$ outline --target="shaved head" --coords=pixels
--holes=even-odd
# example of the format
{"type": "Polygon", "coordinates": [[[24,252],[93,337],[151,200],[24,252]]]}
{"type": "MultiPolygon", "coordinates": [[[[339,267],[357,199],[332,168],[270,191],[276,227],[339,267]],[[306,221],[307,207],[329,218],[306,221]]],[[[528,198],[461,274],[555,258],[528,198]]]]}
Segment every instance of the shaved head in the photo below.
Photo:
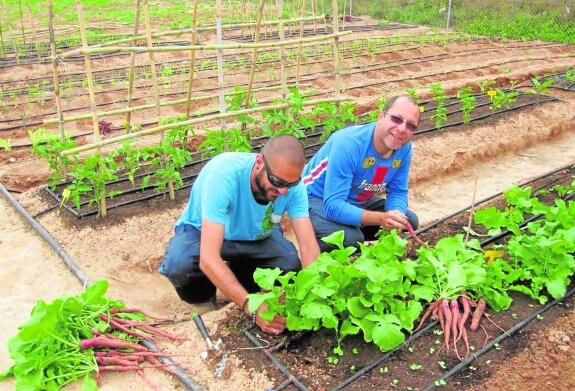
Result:
{"type": "Polygon", "coordinates": [[[291,165],[304,167],[305,163],[305,155],[303,145],[299,139],[291,135],[279,135],[270,138],[263,147],[262,152],[271,161],[275,161],[279,158],[284,162],[291,165]]]}

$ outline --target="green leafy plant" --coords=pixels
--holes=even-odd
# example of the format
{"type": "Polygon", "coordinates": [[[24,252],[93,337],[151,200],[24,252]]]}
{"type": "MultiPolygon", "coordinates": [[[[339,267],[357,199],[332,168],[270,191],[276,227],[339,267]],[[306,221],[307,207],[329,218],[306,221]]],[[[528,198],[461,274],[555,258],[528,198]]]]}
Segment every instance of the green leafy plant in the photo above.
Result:
{"type": "Polygon", "coordinates": [[[531,81],[533,86],[533,89],[536,94],[545,94],[549,87],[550,87],[555,83],[556,79],[555,77],[548,78],[543,81],[542,81],[537,77],[532,77],[531,81]]]}
{"type": "Polygon", "coordinates": [[[511,105],[516,99],[519,94],[517,91],[512,91],[506,92],[502,89],[495,89],[495,93],[490,95],[491,101],[491,110],[506,109],[510,109],[511,105]]]}
{"type": "Polygon", "coordinates": [[[470,121],[470,115],[471,111],[475,108],[476,103],[476,99],[473,93],[473,89],[468,86],[462,88],[458,90],[457,94],[457,98],[461,101],[462,105],[461,107],[463,115],[463,122],[467,125],[470,121]]]}
{"type": "Polygon", "coordinates": [[[431,84],[431,88],[434,99],[436,103],[435,113],[431,117],[431,119],[435,119],[435,125],[438,130],[442,128],[442,124],[447,120],[447,111],[444,105],[444,103],[448,98],[442,87],[440,83],[436,82],[431,84]]]}
{"type": "Polygon", "coordinates": [[[337,349],[341,350],[340,344],[347,335],[357,334],[361,331],[366,342],[373,342],[383,350],[390,350],[402,343],[406,339],[401,329],[411,330],[422,308],[419,302],[408,297],[407,292],[414,274],[414,261],[398,259],[405,253],[405,240],[399,237],[395,231],[387,235],[382,235],[377,243],[369,247],[361,245],[361,253],[353,260],[349,258],[357,250],[353,247],[343,248],[343,230],[322,239],[337,248],[329,253],[322,253],[316,262],[297,273],[291,272],[282,275],[279,269],[257,269],[253,278],[266,292],[249,295],[248,306],[251,312],[265,302],[269,308],[259,314],[262,318],[270,320],[277,314],[287,317],[286,327],[290,330],[316,330],[321,327],[335,330],[337,337],[337,349]]]}
{"type": "MultiPolygon", "coordinates": [[[[117,172],[118,166],[114,159],[109,156],[102,156],[99,154],[94,154],[82,160],[77,159],[73,166],[73,170],[68,173],[72,179],[70,185],[66,188],[68,196],[77,208],[80,209],[82,196],[88,196],[88,206],[96,203],[100,212],[103,211],[102,199],[106,196],[106,182],[118,179],[117,172]]],[[[112,191],[107,195],[111,197],[122,193],[121,191],[112,191]]]]}
{"type": "Polygon", "coordinates": [[[47,177],[53,190],[57,183],[65,178],[65,172],[67,168],[71,163],[69,158],[61,155],[61,152],[76,147],[76,143],[71,138],[71,134],[65,133],[63,141],[61,135],[49,132],[43,128],[39,128],[28,133],[32,141],[32,152],[36,155],[47,160],[49,167],[54,171],[47,177]]]}
{"type": "Polygon", "coordinates": [[[6,139],[0,138],[0,149],[2,149],[7,152],[10,152],[12,148],[11,143],[11,139],[6,139]]]}

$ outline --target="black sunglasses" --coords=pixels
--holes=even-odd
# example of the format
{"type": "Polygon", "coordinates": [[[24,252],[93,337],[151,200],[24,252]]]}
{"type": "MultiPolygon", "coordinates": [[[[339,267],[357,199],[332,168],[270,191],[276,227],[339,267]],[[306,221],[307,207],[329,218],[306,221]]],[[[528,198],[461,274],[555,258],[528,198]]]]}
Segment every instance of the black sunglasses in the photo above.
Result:
{"type": "Polygon", "coordinates": [[[301,178],[294,182],[287,182],[279,178],[272,173],[266,160],[265,155],[262,154],[262,156],[266,173],[269,182],[275,187],[279,189],[282,188],[288,188],[288,189],[297,185],[301,180],[301,178]]]}
{"type": "Polygon", "coordinates": [[[385,114],[389,116],[392,122],[397,125],[400,125],[405,122],[406,123],[406,127],[409,131],[414,132],[417,130],[417,125],[414,124],[409,122],[398,116],[384,111],[385,114]]]}

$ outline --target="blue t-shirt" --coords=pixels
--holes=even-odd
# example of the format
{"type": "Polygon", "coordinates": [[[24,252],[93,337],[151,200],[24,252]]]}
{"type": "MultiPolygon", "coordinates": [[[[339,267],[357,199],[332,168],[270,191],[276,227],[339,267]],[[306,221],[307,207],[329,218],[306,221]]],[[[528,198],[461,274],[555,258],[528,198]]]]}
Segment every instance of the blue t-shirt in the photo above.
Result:
{"type": "Polygon", "coordinates": [[[405,214],[407,209],[408,193],[408,177],[413,145],[409,142],[397,150],[388,158],[384,158],[375,151],[372,141],[376,122],[365,124],[346,128],[334,133],[306,165],[303,172],[302,181],[307,187],[307,192],[310,197],[322,198],[324,202],[324,212],[327,219],[340,223],[357,226],[361,226],[361,215],[365,206],[371,198],[386,191],[386,210],[398,210],[405,214]]]}
{"type": "Polygon", "coordinates": [[[202,218],[225,226],[224,240],[242,240],[249,241],[262,239],[270,235],[272,230],[276,227],[285,211],[292,218],[308,217],[308,202],[305,186],[301,183],[294,187],[289,189],[285,195],[280,195],[273,202],[263,205],[257,203],[252,193],[250,182],[250,175],[256,159],[256,155],[252,153],[229,152],[218,155],[210,160],[202,169],[194,183],[190,195],[189,201],[175,226],[183,224],[191,225],[201,230],[202,218]]]}

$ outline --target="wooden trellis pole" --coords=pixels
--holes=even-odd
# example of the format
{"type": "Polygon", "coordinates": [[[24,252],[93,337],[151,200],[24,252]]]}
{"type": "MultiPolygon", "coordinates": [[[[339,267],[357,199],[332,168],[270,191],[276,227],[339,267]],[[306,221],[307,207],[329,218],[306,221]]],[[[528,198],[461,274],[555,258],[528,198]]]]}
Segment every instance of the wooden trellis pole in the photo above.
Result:
{"type": "Polygon", "coordinates": [[[25,31],[24,26],[24,17],[22,7],[22,0],[19,0],[20,21],[21,26],[22,40],[24,45],[26,45],[25,31]]]}
{"type": "MultiPolygon", "coordinates": [[[[337,35],[333,38],[334,62],[334,71],[335,75],[334,90],[337,97],[339,97],[341,92],[340,79],[340,61],[339,42],[339,38],[337,35]]],[[[333,33],[338,34],[338,19],[339,21],[338,12],[338,4],[337,0],[332,0],[332,7],[333,17],[332,21],[333,25],[333,33]]]]}
{"type": "MultiPolygon", "coordinates": [[[[93,75],[90,58],[90,54],[85,54],[84,57],[85,67],[88,84],[90,101],[90,106],[92,114],[92,122],[94,135],[94,139],[96,143],[100,141],[100,136],[98,120],[96,112],[97,109],[93,75]]],[[[82,46],[85,50],[88,46],[88,43],[86,33],[86,28],[84,23],[83,8],[80,0],[76,0],[77,11],[82,42],[82,46]]],[[[101,195],[99,204],[100,208],[100,213],[103,218],[107,215],[105,192],[101,195]]]]}
{"type": "Polygon", "coordinates": [[[5,44],[2,29],[2,20],[0,17],[0,41],[2,54],[2,58],[4,58],[6,57],[5,44]]]}
{"type": "Polygon", "coordinates": [[[156,46],[151,48],[114,46],[115,47],[101,47],[99,48],[93,47],[77,49],[60,54],[59,58],[67,58],[87,54],[112,53],[129,53],[134,52],[138,53],[159,52],[179,52],[187,50],[209,50],[220,49],[224,50],[231,49],[256,48],[275,48],[281,46],[286,46],[295,45],[299,43],[309,43],[328,40],[336,36],[344,36],[352,33],[352,31],[343,31],[335,34],[329,34],[316,37],[290,40],[260,43],[246,43],[211,45],[177,46],[156,46]]]}
{"type": "MultiPolygon", "coordinates": [[[[252,55],[252,62],[251,64],[245,100],[243,107],[245,108],[249,107],[250,100],[252,87],[255,73],[255,69],[257,61],[257,46],[253,48],[252,55]]],[[[254,33],[254,43],[257,44],[259,40],[260,21],[261,22],[264,5],[264,0],[260,0],[257,12],[256,19],[256,23],[254,33]]]]}
{"type": "MultiPolygon", "coordinates": [[[[135,64],[136,52],[131,53],[130,60],[130,66],[128,78],[127,95],[127,108],[130,109],[132,103],[133,89],[135,69],[135,64]]],[[[136,46],[136,38],[138,35],[140,19],[140,14],[141,0],[136,0],[136,11],[134,23],[133,35],[132,42],[132,46],[136,46]]],[[[131,132],[131,115],[132,111],[128,109],[126,117],[126,132],[131,132]]]]}
{"type": "MultiPolygon", "coordinates": [[[[157,79],[157,73],[154,52],[150,50],[149,55],[150,66],[152,77],[154,99],[156,110],[157,122],[160,126],[162,121],[161,114],[161,110],[159,94],[159,89],[157,79]]],[[[152,48],[153,44],[151,33],[151,24],[150,19],[149,4],[148,0],[144,0],[144,5],[145,25],[147,40],[147,48],[152,48]]],[[[170,199],[175,200],[175,194],[173,182],[170,177],[168,180],[168,188],[170,199]]],[[[164,142],[165,136],[163,129],[160,133],[160,143],[164,142]]],[[[162,162],[166,157],[162,156],[162,162]]]]}
{"type": "MultiPolygon", "coordinates": [[[[226,113],[224,90],[225,86],[223,74],[223,51],[221,47],[222,41],[222,7],[221,0],[217,0],[216,3],[216,43],[221,46],[217,50],[217,71],[218,83],[219,97],[220,113],[226,113]]],[[[226,117],[222,117],[220,122],[221,130],[225,132],[226,126],[226,117]]]]}
{"type": "MultiPolygon", "coordinates": [[[[67,156],[76,154],[105,146],[122,142],[127,140],[131,140],[159,133],[174,127],[194,125],[200,123],[218,120],[224,117],[228,118],[251,114],[267,110],[279,110],[288,108],[290,106],[287,102],[275,105],[252,108],[218,114],[167,124],[152,128],[101,140],[97,142],[62,151],[60,156],[67,156]]],[[[303,106],[318,105],[324,103],[349,101],[349,98],[326,98],[322,99],[311,100],[303,102],[303,106]]]]}
{"type": "MultiPolygon", "coordinates": [[[[302,46],[301,41],[298,46],[298,48],[296,58],[296,85],[299,85],[300,70],[300,66],[301,56],[302,46]]],[[[299,35],[300,41],[303,37],[304,33],[304,26],[303,19],[305,15],[306,9],[306,0],[303,0],[302,5],[301,11],[301,15],[302,21],[300,21],[300,28],[299,35]]]]}
{"type": "MultiPolygon", "coordinates": [[[[190,53],[190,68],[188,86],[187,96],[186,111],[186,119],[190,117],[191,103],[191,99],[193,84],[195,68],[195,55],[196,51],[192,50],[190,53]]],[[[196,45],[197,34],[196,29],[198,13],[198,0],[195,0],[193,6],[192,29],[190,40],[191,45],[196,45]]],[[[187,129],[184,138],[185,142],[187,142],[187,129]]]]}
{"type": "Polygon", "coordinates": [[[50,42],[51,51],[52,57],[52,66],[54,85],[54,91],[56,104],[58,125],[60,132],[62,144],[66,143],[65,142],[65,132],[61,102],[59,79],[58,68],[58,60],[56,54],[56,44],[54,31],[53,24],[53,11],[52,0],[48,0],[48,23],[50,42]]]}
{"type": "MultiPolygon", "coordinates": [[[[101,111],[96,113],[98,117],[114,116],[115,115],[124,114],[128,112],[134,112],[147,110],[155,108],[155,103],[126,108],[105,111],[101,111]]],[[[91,118],[93,114],[83,114],[66,117],[63,117],[61,121],[58,119],[48,119],[42,121],[44,125],[54,124],[60,122],[69,122],[82,120],[91,118]]],[[[160,107],[172,106],[187,103],[188,99],[186,98],[176,100],[160,102],[160,107]]],[[[207,100],[211,100],[218,97],[218,94],[213,94],[209,95],[205,95],[189,98],[193,102],[207,100]]],[[[254,91],[268,91],[280,89],[282,86],[271,86],[269,87],[263,87],[252,90],[254,91]]],[[[231,91],[225,95],[237,95],[243,93],[240,91],[231,91]]]]}
{"type": "MultiPolygon", "coordinates": [[[[282,101],[285,101],[287,94],[286,70],[285,57],[285,47],[280,46],[280,83],[282,87],[282,101]]],[[[278,25],[278,36],[280,41],[284,41],[285,39],[284,24],[281,22],[283,17],[283,0],[277,0],[277,15],[280,22],[278,25]]]]}

